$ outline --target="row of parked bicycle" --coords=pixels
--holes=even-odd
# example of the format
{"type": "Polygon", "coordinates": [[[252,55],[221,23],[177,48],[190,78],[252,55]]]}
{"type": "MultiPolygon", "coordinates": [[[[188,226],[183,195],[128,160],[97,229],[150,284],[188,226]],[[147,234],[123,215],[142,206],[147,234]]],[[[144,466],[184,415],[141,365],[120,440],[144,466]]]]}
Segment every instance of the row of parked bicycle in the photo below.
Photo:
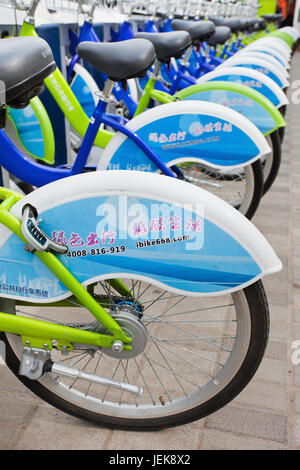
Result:
{"type": "MultiPolygon", "coordinates": [[[[1,107],[0,164],[10,173],[10,188],[1,188],[0,223],[0,331],[7,350],[6,363],[26,386],[53,405],[69,413],[109,425],[126,428],[149,429],[181,424],[206,416],[232,400],[250,381],[261,361],[267,343],[269,319],[268,306],[261,278],[281,269],[281,262],[267,242],[250,221],[262,198],[276,180],[280,166],[291,61],[300,36],[294,27],[277,28],[282,16],[272,15],[250,19],[211,17],[204,20],[179,18],[157,11],[155,15],[134,27],[129,17],[117,31],[112,28],[112,42],[100,42],[93,27],[93,14],[98,6],[93,3],[78,34],[71,28],[67,77],[56,67],[50,46],[35,33],[34,16],[39,0],[32,0],[18,37],[0,39],[0,77],[6,88],[6,104],[1,107]],[[74,163],[56,167],[54,133],[46,110],[37,96],[45,84],[71,126],[74,163]],[[83,66],[87,63],[96,69],[104,82],[101,87],[83,66]],[[38,314],[25,307],[39,306],[38,314]]],[[[140,9],[133,14],[145,15],[140,9]]]]}
{"type": "MultiPolygon", "coordinates": [[[[172,107],[160,108],[160,117],[181,106],[182,102],[197,101],[214,103],[192,135],[199,138],[203,129],[218,120],[216,103],[228,107],[226,114],[233,130],[217,141],[210,141],[213,132],[193,144],[191,161],[188,148],[183,156],[182,151],[172,132],[173,126],[164,118],[164,126],[156,119],[152,126],[151,139],[145,143],[156,153],[156,162],[143,151],[127,153],[129,159],[119,158],[118,153],[111,154],[107,145],[113,134],[102,130],[97,133],[89,162],[99,169],[132,169],[154,171],[157,167],[166,174],[171,174],[164,166],[174,166],[181,178],[195,182],[200,178],[199,184],[236,207],[249,218],[253,216],[259,204],[261,196],[271,187],[279,170],[281,155],[281,143],[284,132],[284,113],[288,101],[285,93],[288,87],[288,56],[290,46],[296,43],[297,34],[293,28],[287,28],[265,35],[266,19],[247,20],[216,18],[206,21],[191,21],[167,18],[159,28],[153,19],[147,21],[143,32],[138,32],[135,37],[152,42],[156,56],[156,63],[154,68],[147,64],[146,77],[136,80],[134,68],[130,76],[120,77],[114,67],[119,66],[118,59],[124,49],[129,47],[130,43],[119,44],[134,37],[132,24],[128,20],[123,23],[117,34],[113,32],[114,44],[101,44],[101,54],[106,50],[113,70],[106,69],[106,62],[99,68],[97,53],[100,42],[93,28],[92,16],[90,11],[78,35],[71,31],[70,51],[73,55],[69,62],[67,82],[57,69],[45,83],[73,128],[71,136],[76,162],[71,170],[60,169],[61,173],[49,171],[48,167],[36,165],[20,156],[1,162],[2,166],[22,181],[37,187],[58,177],[81,172],[88,160],[90,152],[83,145],[80,155],[76,155],[88,126],[88,122],[98,101],[99,85],[79,62],[80,50],[83,59],[97,65],[104,83],[106,75],[129,82],[127,90],[117,79],[112,91],[112,97],[109,105],[110,117],[122,124],[142,113],[155,104],[173,103],[172,107]],[[228,109],[240,112],[247,120],[238,119],[244,137],[236,139],[232,136],[237,130],[234,119],[237,115],[228,109]],[[259,138],[248,129],[249,121],[253,123],[266,139],[259,138]],[[202,164],[202,171],[198,171],[199,160],[202,164]],[[87,40],[89,44],[79,45],[87,40]]],[[[46,163],[53,164],[55,152],[54,134],[47,112],[38,98],[33,98],[30,105],[23,110],[9,110],[7,133],[27,156],[43,159],[46,163]]],[[[22,37],[36,35],[33,19],[38,0],[28,7],[28,14],[19,33],[22,37]]],[[[152,119],[153,111],[144,115],[145,121],[138,126],[142,128],[152,119]]],[[[136,41],[131,43],[132,51],[139,45],[136,41]]],[[[20,184],[26,192],[33,188],[20,184]]],[[[279,20],[278,15],[272,16],[268,20],[279,20]]]]}

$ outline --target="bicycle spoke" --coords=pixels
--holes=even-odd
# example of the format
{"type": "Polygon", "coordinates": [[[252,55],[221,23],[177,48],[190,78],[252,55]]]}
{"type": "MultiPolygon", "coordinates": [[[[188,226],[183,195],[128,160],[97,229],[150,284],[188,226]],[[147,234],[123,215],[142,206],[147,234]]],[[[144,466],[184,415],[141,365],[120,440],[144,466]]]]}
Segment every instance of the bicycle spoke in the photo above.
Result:
{"type": "Polygon", "coordinates": [[[201,367],[194,363],[186,359],[179,355],[163,344],[159,345],[164,349],[168,351],[170,354],[175,356],[181,360],[183,362],[192,366],[198,370],[199,370],[212,379],[215,378],[212,376],[201,368],[201,367]]]}
{"type": "Polygon", "coordinates": [[[181,299],[180,299],[173,305],[169,307],[166,311],[159,315],[155,317],[153,317],[153,319],[147,323],[146,322],[146,326],[147,326],[153,322],[154,321],[162,317],[163,315],[164,317],[164,314],[168,312],[177,305],[185,299],[186,299],[186,296],[181,296],[181,299]]]}
{"type": "Polygon", "coordinates": [[[169,364],[168,361],[163,353],[160,348],[157,342],[154,342],[154,344],[162,357],[164,361],[167,365],[167,369],[170,373],[171,372],[177,383],[180,387],[184,394],[185,395],[187,395],[187,393],[183,386],[179,380],[178,378],[178,374],[175,374],[175,373],[172,368],[169,364]]]}
{"type": "Polygon", "coordinates": [[[166,293],[166,291],[164,291],[161,295],[146,307],[143,312],[144,312],[152,306],[162,298],[166,293]]]}
{"type": "Polygon", "coordinates": [[[145,379],[141,369],[140,368],[136,359],[135,357],[134,359],[135,363],[138,370],[145,386],[147,390],[149,395],[151,398],[153,405],[155,405],[156,404],[151,392],[145,379]]]}
{"type": "Polygon", "coordinates": [[[228,304],[226,305],[222,305],[218,306],[208,307],[204,309],[197,309],[180,312],[173,313],[166,315],[164,315],[164,318],[171,316],[180,315],[185,315],[191,313],[207,311],[212,310],[223,308],[229,307],[234,305],[232,304],[228,304]]]}
{"type": "MultiPolygon", "coordinates": [[[[199,385],[191,381],[191,380],[177,372],[176,373],[171,369],[156,361],[152,358],[149,358],[149,361],[155,364],[159,367],[163,368],[166,372],[168,372],[173,376],[177,378],[181,378],[182,379],[188,383],[192,385],[197,389],[200,388],[199,385]]],[[[187,393],[183,390],[185,395],[187,395],[187,393]]]]}
{"type": "MultiPolygon", "coordinates": [[[[83,368],[82,367],[81,371],[84,371],[90,362],[91,362],[92,358],[91,356],[90,356],[83,368]]],[[[75,384],[80,377],[76,377],[69,388],[72,389],[75,384]]]]}
{"type": "MultiPolygon", "coordinates": [[[[121,363],[121,360],[119,360],[114,372],[112,377],[111,378],[113,381],[115,377],[118,369],[121,363]]],[[[107,385],[106,390],[102,399],[102,404],[104,401],[108,391],[110,388],[110,386],[108,386],[107,385]]]]}
{"type": "Polygon", "coordinates": [[[167,395],[170,402],[172,401],[168,393],[168,392],[162,382],[160,378],[155,369],[151,363],[151,362],[148,356],[143,351],[143,355],[149,364],[156,377],[158,381],[162,387],[164,391],[165,394],[167,395]]]}
{"type": "MultiPolygon", "coordinates": [[[[160,342],[164,342],[165,340],[169,344],[177,348],[190,354],[213,363],[219,365],[219,366],[223,366],[223,364],[219,363],[219,362],[202,355],[191,350],[174,343],[170,340],[166,340],[159,338],[158,338],[151,336],[150,339],[160,342]]],[[[177,340],[176,340],[174,341],[179,341],[177,340]]]]}

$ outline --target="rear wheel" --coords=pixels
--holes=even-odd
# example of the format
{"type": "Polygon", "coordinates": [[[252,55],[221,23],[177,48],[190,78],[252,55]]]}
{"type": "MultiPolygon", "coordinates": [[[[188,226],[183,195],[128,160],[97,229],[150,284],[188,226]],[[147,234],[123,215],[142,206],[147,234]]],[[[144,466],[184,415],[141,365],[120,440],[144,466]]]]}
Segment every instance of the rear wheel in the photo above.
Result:
{"type": "Polygon", "coordinates": [[[249,219],[253,217],[259,205],[262,194],[264,181],[261,162],[258,160],[252,164],[241,168],[226,170],[227,169],[218,170],[196,162],[190,162],[176,163],[182,173],[185,180],[214,194],[233,206],[249,219]]]}
{"type": "MultiPolygon", "coordinates": [[[[66,355],[54,348],[51,353],[53,361],[75,366],[85,372],[141,386],[144,390],[140,397],[110,387],[47,372],[40,379],[33,381],[18,375],[23,346],[19,336],[2,333],[0,337],[6,344],[6,362],[9,367],[27,387],[40,397],[57,408],[72,415],[106,425],[125,429],[148,430],[184,424],[204,417],[224,406],[240,393],[250,380],[260,364],[267,343],[269,323],[267,301],[260,281],[240,291],[217,297],[199,297],[176,294],[139,279],[122,279],[132,292],[131,301],[117,293],[107,281],[99,282],[98,294],[110,297],[110,313],[132,337],[136,346],[130,354],[124,351],[115,352],[85,345],[77,345],[75,350],[66,355]]],[[[12,301],[2,300],[1,309],[9,313],[41,319],[96,331],[104,330],[87,311],[81,308],[23,307],[18,312],[12,301]]]]}
{"type": "Polygon", "coordinates": [[[280,166],[281,162],[281,141],[279,131],[277,130],[271,134],[266,137],[271,149],[270,154],[266,158],[262,160],[262,164],[263,174],[264,180],[263,193],[264,194],[269,190],[274,182],[279,171],[280,166]]]}

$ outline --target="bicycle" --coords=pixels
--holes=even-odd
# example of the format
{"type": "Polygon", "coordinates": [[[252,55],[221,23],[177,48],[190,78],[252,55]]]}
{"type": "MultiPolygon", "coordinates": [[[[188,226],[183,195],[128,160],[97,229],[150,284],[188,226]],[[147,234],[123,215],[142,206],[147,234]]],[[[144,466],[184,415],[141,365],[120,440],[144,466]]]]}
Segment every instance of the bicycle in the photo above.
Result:
{"type": "MultiPolygon", "coordinates": [[[[267,302],[260,277],[278,271],[281,265],[271,248],[254,226],[228,205],[205,191],[195,187],[191,191],[184,182],[149,173],[111,171],[100,174],[92,173],[74,176],[43,187],[24,197],[2,189],[0,193],[4,201],[0,206],[1,230],[1,287],[0,339],[6,344],[6,364],[23,384],[42,399],[64,412],[105,425],[123,429],[150,430],[179,425],[204,417],[229,403],[249,382],[257,369],[266,348],[269,324],[267,302]],[[91,242],[91,233],[96,234],[100,210],[106,211],[110,203],[119,215],[125,204],[133,211],[158,204],[171,212],[172,222],[179,222],[182,205],[204,204],[206,217],[204,221],[193,209],[186,214],[186,224],[191,220],[196,228],[205,223],[206,243],[200,250],[188,251],[182,241],[190,237],[189,224],[179,238],[177,229],[167,238],[163,229],[156,233],[149,249],[146,238],[123,240],[120,233],[124,228],[117,226],[113,244],[100,244],[98,248],[83,246],[72,247],[72,243],[91,242]],[[67,254],[61,254],[65,248],[45,235],[45,229],[54,237],[67,238],[70,250],[67,254]],[[228,273],[219,271],[222,264],[228,273]],[[166,201],[166,190],[172,201],[166,201]],[[43,251],[47,244],[51,251],[43,251]],[[120,196],[122,207],[117,206],[120,196]]],[[[151,217],[143,222],[154,223],[151,217]]],[[[98,240],[104,235],[99,231],[98,240]]]]}
{"type": "MultiPolygon", "coordinates": [[[[130,171],[104,171],[76,175],[47,184],[24,197],[6,188],[0,188],[0,290],[1,294],[0,337],[6,344],[6,364],[26,386],[41,398],[64,412],[105,425],[128,429],[155,429],[183,424],[207,415],[228,403],[248,384],[260,363],[267,343],[268,329],[268,309],[261,278],[281,269],[281,263],[266,240],[247,219],[219,198],[186,182],[152,173],[130,171]]],[[[38,93],[47,74],[56,67],[47,43],[37,38],[12,38],[0,43],[0,54],[8,104],[14,107],[23,104],[38,93]],[[23,68],[16,74],[16,64],[22,62],[23,68]],[[7,61],[13,54],[14,62],[7,61]]],[[[145,67],[145,56],[142,62],[136,42],[136,63],[128,62],[128,67],[145,67]]]]}

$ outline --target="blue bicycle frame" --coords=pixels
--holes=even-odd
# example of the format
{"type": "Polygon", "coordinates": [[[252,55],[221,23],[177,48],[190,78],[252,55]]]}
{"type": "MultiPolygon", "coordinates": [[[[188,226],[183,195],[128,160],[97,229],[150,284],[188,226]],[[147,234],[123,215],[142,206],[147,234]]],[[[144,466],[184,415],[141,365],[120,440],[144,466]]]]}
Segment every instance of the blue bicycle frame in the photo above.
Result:
{"type": "Polygon", "coordinates": [[[120,122],[109,115],[105,114],[107,103],[100,99],[95,109],[76,159],[72,167],[60,167],[54,168],[39,164],[31,160],[19,151],[7,136],[4,131],[0,128],[0,165],[4,167],[8,172],[14,175],[21,180],[35,186],[39,187],[54,181],[81,173],[85,170],[95,170],[95,167],[87,167],[86,163],[101,123],[103,123],[112,128],[124,134],[134,141],[157,167],[166,175],[171,177],[182,176],[180,170],[176,167],[172,167],[174,173],[155,155],[147,144],[142,139],[120,122]]]}

